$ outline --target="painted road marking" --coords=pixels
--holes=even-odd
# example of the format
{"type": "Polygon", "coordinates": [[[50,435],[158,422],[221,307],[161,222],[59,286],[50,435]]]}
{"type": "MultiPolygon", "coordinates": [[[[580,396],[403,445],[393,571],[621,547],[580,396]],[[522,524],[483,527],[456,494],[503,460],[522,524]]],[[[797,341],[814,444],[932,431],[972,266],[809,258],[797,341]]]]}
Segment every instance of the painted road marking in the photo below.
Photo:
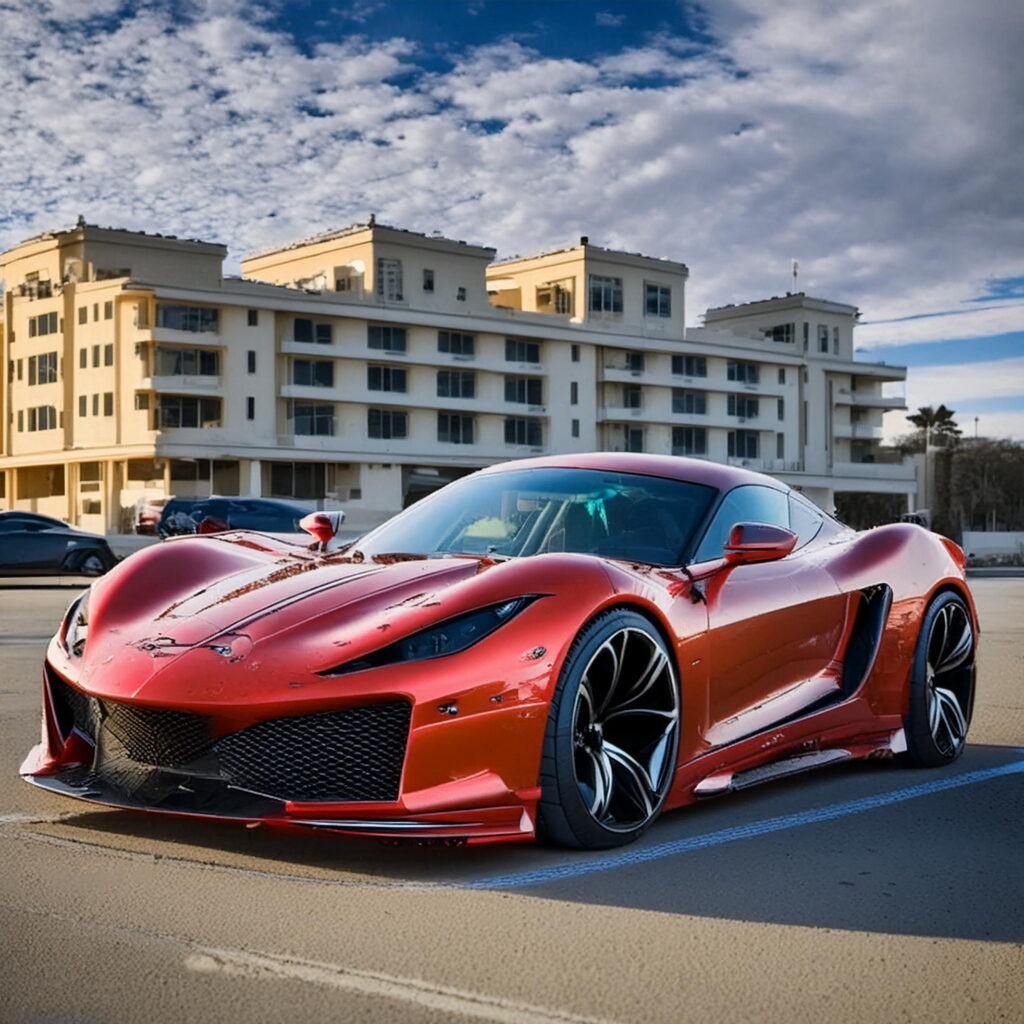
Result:
{"type": "Polygon", "coordinates": [[[631,849],[592,860],[581,860],[532,871],[499,875],[459,884],[459,888],[478,889],[507,889],[539,885],[617,868],[627,867],[806,825],[810,825],[876,809],[912,799],[1015,774],[1024,774],[1024,760],[1010,764],[939,779],[886,793],[811,810],[753,822],[683,839],[661,843],[647,848],[631,849]]]}

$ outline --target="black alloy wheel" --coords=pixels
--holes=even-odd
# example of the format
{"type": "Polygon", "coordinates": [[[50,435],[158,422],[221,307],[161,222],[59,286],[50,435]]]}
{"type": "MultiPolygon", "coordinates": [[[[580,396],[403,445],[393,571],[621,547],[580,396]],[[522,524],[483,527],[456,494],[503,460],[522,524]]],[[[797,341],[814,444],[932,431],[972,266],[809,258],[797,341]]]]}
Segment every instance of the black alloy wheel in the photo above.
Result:
{"type": "Polygon", "coordinates": [[[964,600],[959,594],[947,590],[932,601],[925,614],[915,653],[910,682],[909,710],[905,720],[909,763],[922,767],[933,767],[950,763],[963,752],[972,714],[975,688],[975,660],[976,636],[970,612],[964,600]]]}
{"type": "Polygon", "coordinates": [[[594,620],[577,637],[565,661],[551,705],[542,760],[539,830],[549,841],[564,847],[598,849],[622,845],[637,839],[660,813],[674,776],[679,741],[680,691],[673,657],[654,625],[638,613],[619,608],[594,620]]]}

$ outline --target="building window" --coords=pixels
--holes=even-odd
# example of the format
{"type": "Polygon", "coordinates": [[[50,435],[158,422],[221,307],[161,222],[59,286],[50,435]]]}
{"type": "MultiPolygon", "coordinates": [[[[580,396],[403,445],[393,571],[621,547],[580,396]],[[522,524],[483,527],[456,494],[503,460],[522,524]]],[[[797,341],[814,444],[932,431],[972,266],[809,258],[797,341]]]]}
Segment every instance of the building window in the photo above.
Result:
{"type": "Polygon", "coordinates": [[[776,458],[782,461],[785,457],[785,438],[784,433],[778,432],[776,435],[776,458]]]}
{"type": "MultiPolygon", "coordinates": [[[[198,428],[215,428],[221,426],[221,398],[202,398],[190,396],[159,395],[156,411],[157,429],[198,428]]],[[[94,400],[93,412],[96,413],[96,400],[97,396],[93,396],[94,400]]]]}
{"type": "Polygon", "coordinates": [[[372,365],[367,367],[367,384],[368,390],[376,391],[405,393],[407,389],[407,372],[405,368],[400,367],[378,366],[372,365]]]}
{"type": "Polygon", "coordinates": [[[474,440],[474,420],[472,416],[450,413],[438,413],[437,424],[437,437],[439,442],[457,444],[472,444],[474,440]]]}
{"type": "Polygon", "coordinates": [[[315,403],[294,401],[289,403],[289,412],[293,425],[293,434],[303,436],[333,436],[335,431],[335,409],[333,404],[325,403],[315,403]]]}
{"type": "Polygon", "coordinates": [[[58,379],[58,356],[56,351],[28,357],[28,385],[33,386],[39,384],[55,383],[58,379]]]}
{"type": "Polygon", "coordinates": [[[672,454],[680,456],[694,456],[705,455],[707,451],[707,429],[702,427],[672,427],[672,454]]]}
{"type": "Polygon", "coordinates": [[[642,408],[643,402],[643,390],[641,386],[637,385],[624,385],[622,390],[623,394],[623,406],[628,409],[638,409],[642,408]]]}
{"type": "Polygon", "coordinates": [[[424,292],[434,292],[435,277],[433,269],[425,268],[423,271],[423,280],[422,287],[424,292]]]}
{"type": "Polygon", "coordinates": [[[80,395],[78,399],[78,413],[79,417],[86,417],[88,412],[88,396],[84,395],[80,395]]]}
{"type": "Polygon", "coordinates": [[[214,308],[182,305],[173,305],[158,303],[156,311],[156,327],[200,333],[216,333],[218,329],[218,310],[214,308]]]}
{"type": "Polygon", "coordinates": [[[507,402],[539,406],[543,404],[542,389],[542,382],[541,378],[506,376],[504,384],[505,401],[507,402]]]}
{"type": "Polygon", "coordinates": [[[580,362],[580,346],[577,344],[571,344],[571,362],[580,362]]]}
{"type": "Polygon", "coordinates": [[[17,417],[17,428],[18,432],[23,432],[24,428],[24,410],[18,410],[17,417]]]}
{"type": "Polygon", "coordinates": [[[406,328],[386,325],[368,325],[368,348],[399,352],[405,352],[407,343],[406,328]]]}
{"type": "Polygon", "coordinates": [[[88,367],[88,349],[84,347],[79,350],[79,366],[83,369],[88,367]]]}
{"type": "Polygon", "coordinates": [[[157,346],[155,356],[155,376],[220,376],[220,354],[216,350],[171,348],[164,346],[157,346]]]}
{"type": "Polygon", "coordinates": [[[394,259],[378,257],[376,261],[376,294],[387,301],[403,301],[402,276],[402,265],[400,259],[394,259]]]}
{"type": "Polygon", "coordinates": [[[590,275],[589,304],[590,311],[607,314],[621,314],[623,310],[623,296],[622,279],[595,275],[590,275]]]}
{"type": "Polygon", "coordinates": [[[473,357],[475,353],[475,335],[448,331],[438,331],[438,351],[455,355],[473,357]]]}
{"type": "Polygon", "coordinates": [[[408,434],[408,414],[403,410],[397,410],[375,409],[371,408],[368,412],[368,437],[378,439],[399,439],[406,438],[408,434]]]}
{"type": "MultiPolygon", "coordinates": [[[[28,432],[56,429],[58,424],[56,406],[40,406],[27,409],[28,432]]],[[[19,415],[19,430],[20,428],[20,413],[19,415]]]]}
{"type": "Polygon", "coordinates": [[[150,398],[149,393],[135,393],[135,399],[134,406],[136,410],[144,411],[148,411],[150,407],[150,398]]]}
{"type": "Polygon", "coordinates": [[[293,341],[301,343],[331,344],[333,339],[332,323],[316,322],[307,318],[295,318],[293,324],[293,341]]]}
{"type": "Polygon", "coordinates": [[[78,307],[77,314],[79,324],[83,324],[87,323],[88,317],[88,310],[86,306],[78,307]]]}
{"type": "Polygon", "coordinates": [[[539,343],[516,339],[506,338],[505,347],[505,358],[507,362],[533,363],[540,364],[540,348],[539,343]]]}
{"type": "Polygon", "coordinates": [[[109,320],[113,318],[113,302],[109,300],[104,302],[104,319],[109,320]]]}
{"type": "Polygon", "coordinates": [[[624,427],[624,449],[628,452],[644,452],[644,428],[632,427],[624,427]]]}
{"type": "Polygon", "coordinates": [[[292,383],[299,386],[318,387],[334,387],[334,363],[330,360],[307,360],[297,359],[292,361],[292,383]]]}
{"type": "Polygon", "coordinates": [[[706,415],[706,396],[705,392],[673,388],[672,393],[672,412],[677,414],[706,415]]]}
{"type": "Polygon", "coordinates": [[[817,324],[818,346],[820,353],[828,353],[829,349],[829,330],[827,325],[817,324]]]}
{"type": "Polygon", "coordinates": [[[642,373],[645,369],[645,354],[641,352],[630,351],[625,353],[626,368],[633,373],[642,373]]]}
{"type": "Polygon", "coordinates": [[[737,361],[727,361],[727,380],[734,381],[754,385],[758,384],[759,380],[759,368],[757,364],[737,361]]]}
{"type": "Polygon", "coordinates": [[[792,344],[795,340],[795,324],[791,323],[774,325],[765,331],[766,337],[773,342],[792,344]]]}
{"type": "Polygon", "coordinates": [[[92,367],[100,367],[100,362],[101,346],[97,344],[92,346],[92,367]]]}
{"type": "Polygon", "coordinates": [[[645,316],[652,317],[669,318],[671,314],[671,291],[669,287],[645,283],[645,316]]]}
{"type": "Polygon", "coordinates": [[[579,397],[579,383],[574,381],[570,383],[570,405],[577,405],[579,397]]]}
{"type": "Polygon", "coordinates": [[[93,316],[92,318],[94,322],[99,320],[99,315],[100,307],[99,303],[93,303],[93,316]]]}
{"type": "Polygon", "coordinates": [[[575,418],[571,420],[571,436],[574,438],[578,438],[580,435],[580,420],[575,418]]]}
{"type": "Polygon", "coordinates": [[[692,356],[672,355],[672,374],[690,377],[707,377],[707,362],[705,357],[699,356],[692,356]]]}
{"type": "Polygon", "coordinates": [[[506,418],[504,426],[505,444],[522,445],[538,448],[542,446],[542,422],[537,420],[522,418],[506,418]]]}
{"type": "Polygon", "coordinates": [[[106,344],[104,347],[104,366],[112,366],[114,361],[114,348],[113,344],[106,344]]]}
{"type": "Polygon", "coordinates": [[[785,402],[783,398],[777,398],[777,417],[779,421],[783,421],[785,417],[785,402]]]}
{"type": "Polygon", "coordinates": [[[803,348],[805,352],[808,350],[809,344],[809,324],[805,321],[802,326],[803,340],[803,348]]]}
{"type": "Polygon", "coordinates": [[[259,320],[259,311],[255,309],[249,309],[247,312],[247,326],[253,327],[254,326],[258,326],[259,320]]]}
{"type": "Polygon", "coordinates": [[[55,312],[28,318],[28,327],[29,337],[44,336],[58,333],[58,314],[55,312]]]}
{"type": "Polygon", "coordinates": [[[326,496],[327,465],[323,463],[307,462],[271,462],[271,493],[275,496],[305,499],[319,499],[326,496]]]}
{"type": "Polygon", "coordinates": [[[246,401],[246,416],[247,420],[255,420],[255,398],[252,396],[247,396],[246,401]]]}
{"type": "Polygon", "coordinates": [[[839,327],[832,327],[832,347],[833,354],[838,355],[839,353],[839,327]]]}
{"type": "Polygon", "coordinates": [[[728,456],[733,458],[750,459],[755,459],[759,457],[759,435],[757,431],[740,430],[728,431],[728,456]]]}
{"type": "Polygon", "coordinates": [[[471,371],[438,370],[437,375],[437,395],[440,397],[475,398],[475,374],[471,371]]]}
{"type": "Polygon", "coordinates": [[[759,415],[759,398],[744,395],[728,394],[727,399],[727,415],[743,418],[752,418],[759,415]]]}
{"type": "Polygon", "coordinates": [[[98,393],[92,395],[92,400],[91,404],[92,408],[92,416],[99,416],[99,404],[100,396],[98,393]]]}
{"type": "Polygon", "coordinates": [[[467,292],[465,286],[457,286],[456,297],[457,301],[466,301],[467,296],[467,292]]]}
{"type": "Polygon", "coordinates": [[[255,350],[247,350],[247,372],[250,374],[255,374],[257,366],[257,354],[255,350]]]}
{"type": "Polygon", "coordinates": [[[103,394],[103,415],[108,417],[113,415],[114,412],[113,393],[109,392],[103,394]]]}
{"type": "Polygon", "coordinates": [[[782,385],[786,385],[786,372],[785,368],[780,367],[778,370],[778,384],[782,385]]]}

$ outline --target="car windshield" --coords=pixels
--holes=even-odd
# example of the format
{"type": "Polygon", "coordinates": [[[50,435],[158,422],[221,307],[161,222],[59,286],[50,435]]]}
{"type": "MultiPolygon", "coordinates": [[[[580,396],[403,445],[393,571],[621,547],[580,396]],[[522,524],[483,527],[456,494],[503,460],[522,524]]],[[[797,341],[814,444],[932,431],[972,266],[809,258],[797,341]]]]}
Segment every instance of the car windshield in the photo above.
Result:
{"type": "Polygon", "coordinates": [[[395,553],[433,555],[452,553],[512,557],[555,552],[590,553],[606,557],[664,565],[680,565],[716,493],[711,487],[666,478],[586,469],[547,467],[476,475],[454,483],[417,504],[358,541],[355,548],[366,557],[395,553]]]}

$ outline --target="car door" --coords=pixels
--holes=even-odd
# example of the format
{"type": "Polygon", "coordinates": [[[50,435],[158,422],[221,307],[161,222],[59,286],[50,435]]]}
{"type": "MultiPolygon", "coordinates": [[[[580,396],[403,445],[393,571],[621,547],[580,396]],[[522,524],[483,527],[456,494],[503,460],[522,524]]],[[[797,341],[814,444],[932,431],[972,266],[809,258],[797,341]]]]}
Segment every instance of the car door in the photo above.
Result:
{"type": "Polygon", "coordinates": [[[840,692],[840,673],[836,658],[846,619],[847,599],[817,560],[815,547],[803,547],[776,561],[732,565],[717,563],[732,526],[740,522],[762,522],[791,529],[790,506],[786,492],[759,485],[743,485],[725,495],[698,549],[697,560],[708,567],[704,586],[709,622],[709,656],[711,660],[705,741],[711,746],[720,746],[767,729],[840,692]]]}
{"type": "Polygon", "coordinates": [[[0,523],[0,567],[11,572],[24,572],[59,568],[71,541],[71,536],[65,527],[54,520],[31,516],[9,516],[0,523]]]}

